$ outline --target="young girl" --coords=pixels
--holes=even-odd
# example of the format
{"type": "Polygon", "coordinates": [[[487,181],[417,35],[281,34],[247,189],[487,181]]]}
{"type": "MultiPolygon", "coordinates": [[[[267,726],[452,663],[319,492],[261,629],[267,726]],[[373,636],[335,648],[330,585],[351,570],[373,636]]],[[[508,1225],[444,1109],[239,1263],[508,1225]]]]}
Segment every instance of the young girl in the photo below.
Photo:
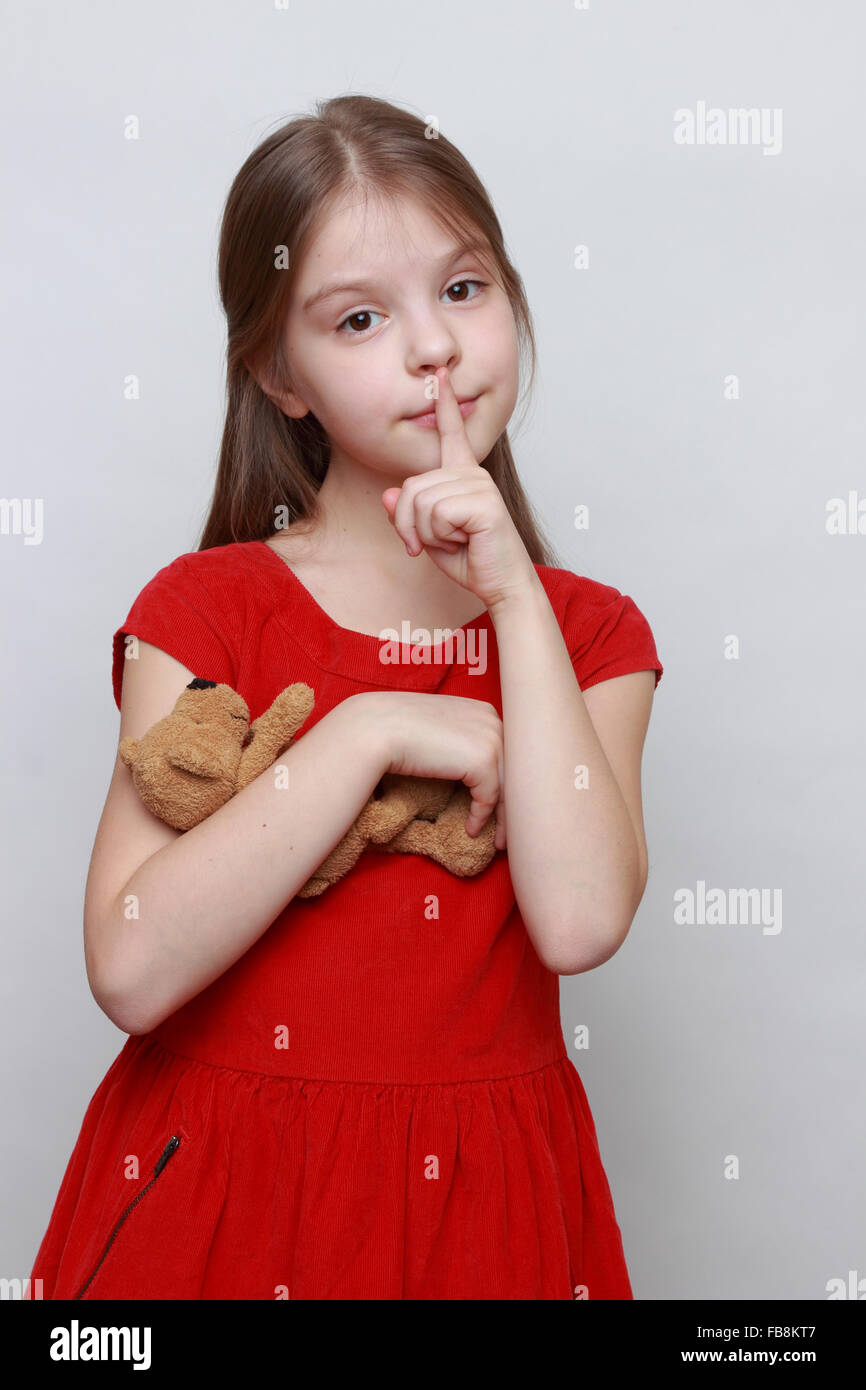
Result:
{"type": "Polygon", "coordinates": [[[588,1101],[561,1033],[557,978],[602,965],[623,943],[647,881],[639,770],[654,688],[662,673],[650,628],[630,596],[552,564],[517,476],[506,430],[518,393],[520,347],[535,349],[527,301],[484,188],[456,147],[413,115],[383,101],[356,95],[331,99],[270,135],[245,162],[228,193],[219,249],[220,290],[228,322],[228,407],[215,493],[199,547],[159,569],[114,635],[113,678],[122,736],[141,736],[197,677],[232,685],[256,719],[289,683],[307,682],[315,707],[286,755],[206,820],[181,835],[146,811],[119,756],[94,846],[84,906],[87,976],[100,1007],[129,1037],[90,1101],[32,1272],[47,1299],[630,1299],[633,1293],[588,1101]],[[350,872],[316,898],[294,896],[350,828],[387,772],[462,781],[471,791],[470,836],[495,816],[495,855],[476,877],[457,877],[431,857],[368,847],[350,872]]]}

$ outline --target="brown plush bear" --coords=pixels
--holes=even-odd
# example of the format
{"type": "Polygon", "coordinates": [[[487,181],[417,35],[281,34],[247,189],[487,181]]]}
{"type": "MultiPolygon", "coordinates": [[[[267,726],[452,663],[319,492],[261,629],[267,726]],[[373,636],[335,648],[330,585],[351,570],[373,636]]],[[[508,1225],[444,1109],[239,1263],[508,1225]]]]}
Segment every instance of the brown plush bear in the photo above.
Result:
{"type": "MultiPolygon", "coordinates": [[[[125,737],[119,744],[120,757],[131,770],[138,794],[154,815],[179,830],[191,829],[240,791],[284,753],[314,706],[314,692],[302,682],[287,686],[251,725],[247,704],[229,685],[196,678],[183,690],[171,714],[155,723],[140,740],[125,737]]],[[[470,791],[460,782],[385,774],[349,831],[297,893],[297,898],[317,897],[352,868],[369,843],[385,851],[424,854],[459,877],[473,876],[487,867],[495,852],[495,816],[491,816],[474,839],[464,829],[471,803],[470,791]]]]}

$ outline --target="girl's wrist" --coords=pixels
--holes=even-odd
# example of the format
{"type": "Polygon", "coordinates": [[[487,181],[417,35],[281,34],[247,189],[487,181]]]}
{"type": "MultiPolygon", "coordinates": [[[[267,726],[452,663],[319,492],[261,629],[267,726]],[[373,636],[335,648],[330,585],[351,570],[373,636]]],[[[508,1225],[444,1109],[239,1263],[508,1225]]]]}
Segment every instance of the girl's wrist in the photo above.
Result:
{"type": "Polygon", "coordinates": [[[351,726],[353,746],[370,758],[378,769],[380,776],[387,772],[394,759],[396,744],[395,703],[389,691],[370,691],[357,693],[348,697],[333,709],[330,714],[349,721],[351,726]]]}
{"type": "Polygon", "coordinates": [[[549,599],[534,567],[531,572],[508,588],[496,601],[487,607],[494,627],[520,621],[525,617],[528,621],[549,606],[549,599]]]}

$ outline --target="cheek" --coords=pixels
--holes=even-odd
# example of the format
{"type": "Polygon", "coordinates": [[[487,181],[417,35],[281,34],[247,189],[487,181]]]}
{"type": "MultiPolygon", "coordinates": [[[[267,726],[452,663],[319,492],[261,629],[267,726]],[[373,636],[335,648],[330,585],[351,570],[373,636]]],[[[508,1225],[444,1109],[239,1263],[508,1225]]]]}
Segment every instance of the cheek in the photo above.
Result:
{"type": "Polygon", "coordinates": [[[383,355],[364,354],[366,360],[362,362],[360,351],[355,361],[346,361],[354,356],[352,349],[348,349],[341,357],[337,378],[333,391],[335,406],[342,418],[359,427],[386,419],[393,413],[395,396],[395,372],[386,365],[383,355]]]}
{"type": "Polygon", "coordinates": [[[494,303],[488,304],[487,313],[478,314],[478,333],[488,346],[488,352],[501,364],[517,354],[517,326],[512,309],[505,295],[497,295],[494,303]]]}
{"type": "Polygon", "coordinates": [[[502,302],[496,306],[496,311],[485,316],[483,322],[479,322],[479,332],[478,351],[483,353],[490,372],[500,382],[504,384],[518,371],[518,344],[516,326],[509,302],[503,297],[502,302]]]}
{"type": "Polygon", "coordinates": [[[329,341],[306,349],[304,361],[307,390],[306,399],[326,430],[351,430],[383,416],[393,401],[393,376],[382,359],[363,354],[360,349],[349,346],[337,348],[329,341]]]}
{"type": "Polygon", "coordinates": [[[321,422],[329,433],[347,440],[356,439],[387,424],[394,415],[396,394],[393,370],[389,370],[381,359],[374,362],[371,353],[365,362],[361,363],[360,354],[353,360],[355,350],[348,348],[340,357],[337,364],[332,364],[327,377],[327,385],[321,389],[321,422]]]}
{"type": "Polygon", "coordinates": [[[503,428],[513,412],[519,392],[519,344],[516,325],[510,306],[506,301],[502,312],[490,319],[485,336],[485,344],[478,349],[483,354],[484,368],[479,378],[488,381],[496,390],[500,409],[503,413],[503,428]]]}

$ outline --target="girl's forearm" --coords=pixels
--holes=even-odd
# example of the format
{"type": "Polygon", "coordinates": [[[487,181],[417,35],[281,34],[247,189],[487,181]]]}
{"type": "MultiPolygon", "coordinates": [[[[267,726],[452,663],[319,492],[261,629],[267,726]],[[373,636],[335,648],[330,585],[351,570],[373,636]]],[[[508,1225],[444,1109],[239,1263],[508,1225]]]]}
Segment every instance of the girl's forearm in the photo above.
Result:
{"type": "Polygon", "coordinates": [[[571,974],[595,967],[614,953],[626,935],[639,897],[639,850],[629,812],[591,722],[565,643],[543,586],[538,578],[490,611],[497,638],[502,695],[505,806],[509,870],[524,924],[542,961],[557,974],[571,974]]]}
{"type": "Polygon", "coordinates": [[[119,894],[106,922],[97,924],[100,940],[112,943],[112,955],[104,977],[114,982],[101,1006],[125,1032],[146,1033],[226,971],[259,938],[353,824],[387,767],[388,758],[371,703],[363,695],[348,698],[326,715],[260,775],[205,820],[161,848],[135,871],[119,894]],[[130,895],[134,895],[136,917],[126,916],[130,895]],[[289,778],[275,776],[282,764],[289,778]]]}

